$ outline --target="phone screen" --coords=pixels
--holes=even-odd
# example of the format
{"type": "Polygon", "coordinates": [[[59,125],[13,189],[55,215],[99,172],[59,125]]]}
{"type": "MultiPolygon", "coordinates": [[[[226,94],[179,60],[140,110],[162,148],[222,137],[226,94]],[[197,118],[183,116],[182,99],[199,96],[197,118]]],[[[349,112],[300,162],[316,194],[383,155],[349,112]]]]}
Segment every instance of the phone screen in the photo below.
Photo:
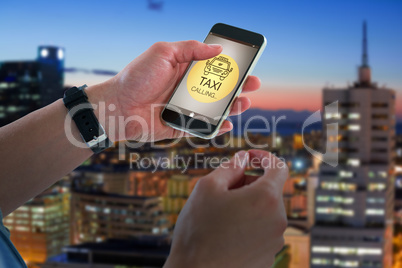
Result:
{"type": "Polygon", "coordinates": [[[258,51],[259,47],[254,45],[231,39],[225,37],[211,32],[207,37],[204,42],[208,44],[221,44],[223,47],[221,54],[208,60],[198,61],[192,62],[189,68],[166,107],[167,109],[178,110],[183,114],[206,122],[214,125],[218,124],[228,105],[231,101],[239,85],[242,81],[258,51]]]}

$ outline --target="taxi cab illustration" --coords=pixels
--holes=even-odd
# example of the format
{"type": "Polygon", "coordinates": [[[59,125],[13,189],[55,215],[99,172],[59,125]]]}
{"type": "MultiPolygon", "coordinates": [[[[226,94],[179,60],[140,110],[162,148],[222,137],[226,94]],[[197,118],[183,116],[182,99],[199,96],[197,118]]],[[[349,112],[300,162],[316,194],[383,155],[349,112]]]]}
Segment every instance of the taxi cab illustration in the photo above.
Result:
{"type": "Polygon", "coordinates": [[[223,56],[218,56],[220,57],[215,57],[211,60],[208,60],[204,69],[204,75],[213,74],[219,76],[220,80],[222,80],[222,81],[228,76],[231,71],[232,73],[233,68],[230,68],[231,64],[227,58],[223,56]]]}

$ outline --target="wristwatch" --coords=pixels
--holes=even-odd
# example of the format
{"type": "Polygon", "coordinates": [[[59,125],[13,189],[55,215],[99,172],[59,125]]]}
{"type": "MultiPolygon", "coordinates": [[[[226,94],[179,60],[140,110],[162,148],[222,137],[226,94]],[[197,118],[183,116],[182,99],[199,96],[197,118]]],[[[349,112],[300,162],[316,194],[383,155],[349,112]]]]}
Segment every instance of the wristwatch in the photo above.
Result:
{"type": "Polygon", "coordinates": [[[63,100],[65,106],[69,111],[69,113],[79,130],[80,134],[84,141],[87,145],[94,153],[98,153],[102,151],[107,148],[111,147],[113,144],[109,139],[106,134],[103,127],[99,122],[93,111],[93,107],[88,101],[88,97],[84,90],[88,85],[84,85],[80,87],[73,87],[65,91],[64,95],[63,100]]]}

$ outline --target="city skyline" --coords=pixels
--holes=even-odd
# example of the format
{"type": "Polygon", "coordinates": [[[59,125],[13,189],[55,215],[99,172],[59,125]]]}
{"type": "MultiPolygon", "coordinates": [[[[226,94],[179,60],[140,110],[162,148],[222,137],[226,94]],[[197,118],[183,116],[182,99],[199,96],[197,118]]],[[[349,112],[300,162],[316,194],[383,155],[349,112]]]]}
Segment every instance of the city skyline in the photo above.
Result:
{"type": "MultiPolygon", "coordinates": [[[[262,33],[267,36],[268,46],[254,72],[262,81],[262,87],[258,92],[250,94],[253,108],[271,109],[317,110],[321,108],[321,89],[326,86],[340,87],[357,80],[357,67],[360,63],[361,49],[361,25],[364,20],[368,21],[369,63],[373,70],[373,80],[378,82],[380,87],[385,83],[399,93],[402,88],[402,62],[397,60],[402,58],[402,38],[400,34],[402,3],[394,1],[360,1],[304,2],[292,1],[276,3],[255,2],[247,6],[243,4],[227,6],[226,2],[215,3],[212,15],[209,2],[197,3],[164,0],[161,9],[150,9],[146,0],[132,3],[102,1],[97,4],[72,2],[64,5],[51,2],[32,3],[27,1],[16,1],[2,4],[0,10],[0,26],[4,35],[8,37],[1,44],[0,57],[2,61],[12,60],[33,59],[37,46],[45,44],[61,46],[66,49],[66,68],[71,67],[119,71],[133,59],[157,41],[173,41],[190,39],[203,40],[211,26],[217,22],[223,22],[262,33]]],[[[65,85],[94,84],[103,81],[110,77],[82,74],[65,74],[65,85]]],[[[402,102],[397,98],[397,115],[402,116],[402,102]]]]}

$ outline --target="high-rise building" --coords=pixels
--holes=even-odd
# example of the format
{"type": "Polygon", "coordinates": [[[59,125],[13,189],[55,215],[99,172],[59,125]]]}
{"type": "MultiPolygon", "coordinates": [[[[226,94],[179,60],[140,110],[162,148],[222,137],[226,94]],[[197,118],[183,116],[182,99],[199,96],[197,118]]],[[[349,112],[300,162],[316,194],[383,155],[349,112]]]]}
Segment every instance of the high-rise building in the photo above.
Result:
{"type": "Polygon", "coordinates": [[[62,248],[69,243],[69,217],[70,193],[61,191],[59,192],[48,192],[41,194],[17,209],[6,217],[4,219],[4,224],[10,231],[10,237],[13,243],[23,258],[29,266],[44,263],[47,258],[61,253],[62,248]]]}
{"type": "Polygon", "coordinates": [[[12,61],[0,62],[0,127],[12,122],[35,110],[47,105],[63,96],[64,70],[64,49],[58,47],[46,46],[42,46],[38,48],[38,55],[37,60],[25,61],[12,61]]]}
{"type": "Polygon", "coordinates": [[[393,174],[394,166],[393,153],[395,133],[395,93],[392,89],[379,88],[371,80],[371,70],[368,64],[366,29],[366,23],[363,23],[363,47],[362,64],[358,71],[358,81],[348,88],[323,90],[323,106],[338,101],[338,113],[325,113],[323,122],[327,129],[338,128],[338,136],[328,136],[324,133],[324,141],[328,146],[329,150],[337,150],[339,158],[339,165],[335,167],[322,163],[320,167],[319,184],[316,191],[315,224],[311,233],[311,267],[391,267],[392,263],[393,205],[394,193],[393,174]]]}
{"type": "Polygon", "coordinates": [[[40,85],[41,105],[45,106],[55,101],[63,96],[64,70],[64,54],[65,52],[63,48],[52,46],[40,46],[38,49],[38,55],[37,62],[39,63],[40,69],[41,81],[40,85]]]}
{"type": "Polygon", "coordinates": [[[87,192],[76,190],[72,190],[71,201],[71,244],[77,244],[87,242],[100,242],[110,238],[129,239],[144,236],[154,236],[168,234],[169,223],[162,211],[161,199],[158,197],[147,197],[131,196],[115,194],[109,194],[102,192],[87,192]]]}
{"type": "Polygon", "coordinates": [[[188,199],[196,184],[200,177],[195,177],[187,175],[174,175],[168,178],[166,195],[163,198],[163,203],[164,211],[167,215],[173,227],[176,223],[178,216],[180,212],[183,208],[188,199]]]}

